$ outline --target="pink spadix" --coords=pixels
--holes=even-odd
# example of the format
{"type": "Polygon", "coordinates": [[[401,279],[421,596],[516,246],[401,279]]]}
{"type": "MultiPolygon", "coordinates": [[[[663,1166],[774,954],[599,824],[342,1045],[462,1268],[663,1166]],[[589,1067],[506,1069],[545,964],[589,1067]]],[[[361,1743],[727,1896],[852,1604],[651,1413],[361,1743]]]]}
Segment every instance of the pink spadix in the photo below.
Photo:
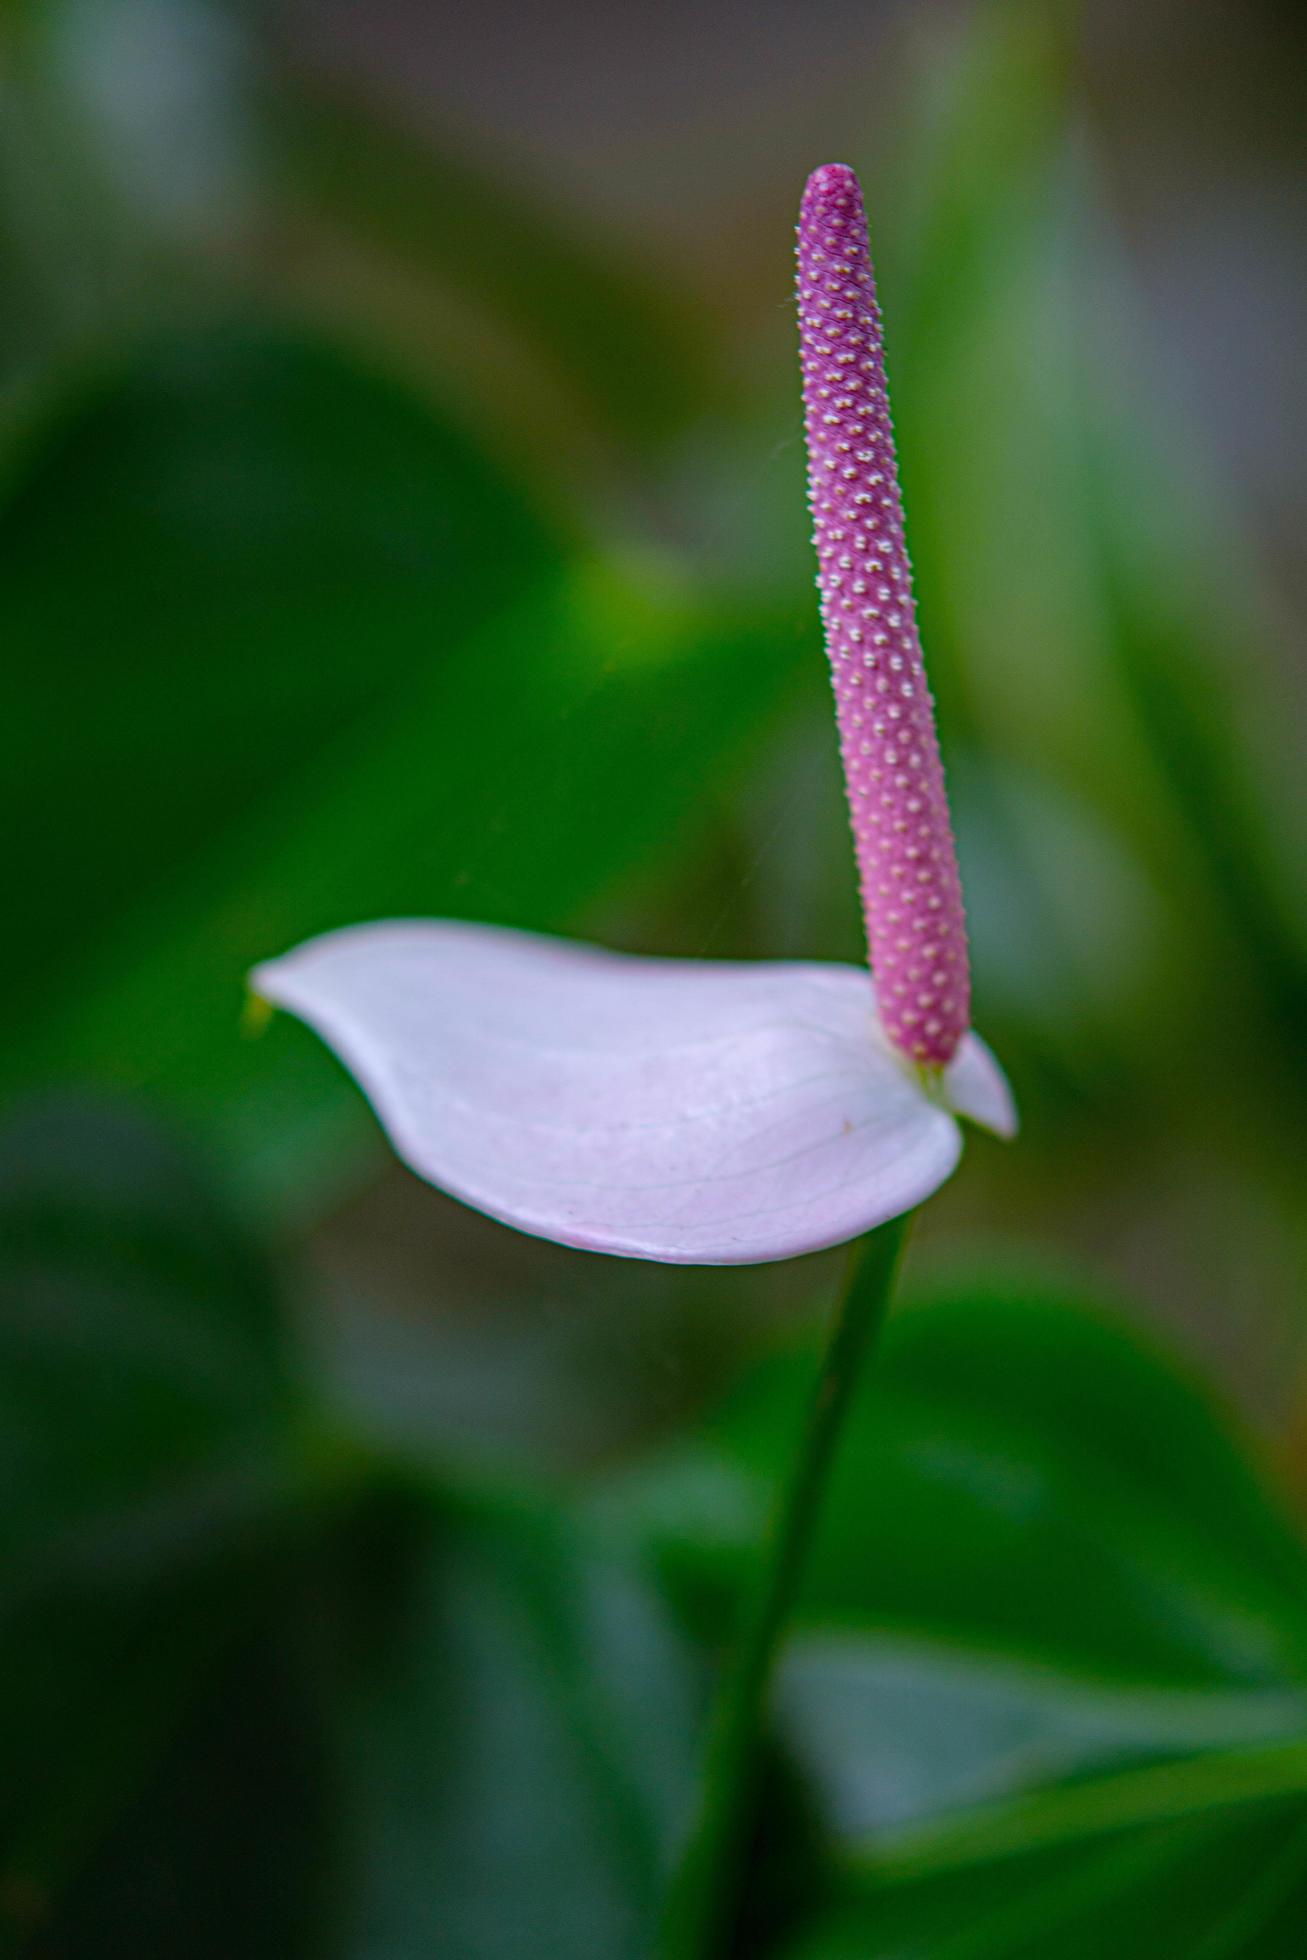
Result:
{"type": "Polygon", "coordinates": [[[869,948],[882,1025],[900,1050],[920,1063],[942,1067],[952,1059],[969,1024],[970,996],[965,920],[946,791],[917,625],[885,374],[882,330],[860,186],[851,168],[830,164],[812,174],[804,194],[798,233],[798,287],[810,493],[822,610],[869,948]]]}
{"type": "Polygon", "coordinates": [[[378,922],[328,933],[255,970],[253,990],[311,1025],[357,1078],[399,1156],[426,1180],[516,1228],[589,1250],[682,1263],[748,1263],[785,1258],[847,1241],[920,1204],[952,1173],[961,1152],[960,1114],[1009,1136],[1017,1120],[1000,1067],[968,1025],[969,994],[962,908],[940,763],[916,631],[860,191],[851,170],[831,165],[812,177],[804,201],[799,244],[805,392],[825,621],[874,974],[852,965],[638,958],[493,926],[439,920],[378,922]]]}

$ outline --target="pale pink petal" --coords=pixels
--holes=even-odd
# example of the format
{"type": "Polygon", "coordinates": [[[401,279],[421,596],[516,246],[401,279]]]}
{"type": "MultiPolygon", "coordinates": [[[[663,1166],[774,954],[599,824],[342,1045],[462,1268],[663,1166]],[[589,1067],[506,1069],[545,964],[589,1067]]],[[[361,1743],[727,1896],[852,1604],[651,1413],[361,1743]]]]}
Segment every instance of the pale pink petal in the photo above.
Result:
{"type": "Polygon", "coordinates": [[[943,1081],[945,1100],[952,1110],[1009,1141],[1016,1136],[1019,1125],[1014,1099],[1005,1075],[987,1045],[972,1031],[963,1037],[953,1060],[945,1070],[943,1081]]]}
{"type": "Polygon", "coordinates": [[[869,974],[846,966],[640,959],[504,929],[439,922],[398,922],[351,928],[315,940],[254,972],[253,988],[314,1027],[358,1078],[398,1153],[419,1175],[498,1219],[551,1240],[604,1252],[686,1263],[748,1263],[785,1258],[845,1241],[921,1203],[951,1174],[961,1149],[953,1115],[930,1100],[879,1032],[869,974]]]}

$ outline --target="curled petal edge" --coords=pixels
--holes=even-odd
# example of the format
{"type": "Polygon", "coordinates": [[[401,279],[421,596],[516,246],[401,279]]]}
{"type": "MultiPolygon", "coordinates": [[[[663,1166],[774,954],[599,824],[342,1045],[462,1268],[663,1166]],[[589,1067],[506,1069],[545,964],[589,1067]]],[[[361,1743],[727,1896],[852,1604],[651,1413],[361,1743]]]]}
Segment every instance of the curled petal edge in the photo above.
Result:
{"type": "Polygon", "coordinates": [[[508,929],[441,921],[398,921],[331,932],[259,967],[250,978],[254,995],[294,1014],[316,1031],[359,1082],[399,1157],[422,1178],[502,1222],[569,1246],[672,1263],[749,1264],[788,1258],[847,1241],[923,1202],[953,1172],[962,1148],[955,1111],[1009,1136],[1016,1125],[1011,1096],[997,1063],[974,1035],[931,1087],[891,1047],[880,1030],[870,976],[861,968],[816,964],[645,959],[508,929]]]}

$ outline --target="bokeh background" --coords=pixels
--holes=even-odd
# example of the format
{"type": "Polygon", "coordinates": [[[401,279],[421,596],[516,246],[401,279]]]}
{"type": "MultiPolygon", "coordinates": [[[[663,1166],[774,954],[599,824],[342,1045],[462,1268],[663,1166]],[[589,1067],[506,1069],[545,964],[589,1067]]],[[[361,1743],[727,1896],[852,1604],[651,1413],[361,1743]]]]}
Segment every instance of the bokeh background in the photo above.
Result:
{"type": "Polygon", "coordinates": [[[372,916],[458,914],[692,955],[858,958],[860,934],[806,536],[790,269],[798,191],[817,162],[854,163],[871,212],[913,551],[972,921],[977,1019],[1013,1077],[1025,1123],[1014,1149],[980,1138],[914,1230],[902,1315],[839,1486],[783,1692],[739,1952],[1009,1960],[1034,1952],[1289,1956],[1307,1896],[1306,1314],[1307,791],[1304,787],[1306,30],[1289,0],[644,5],[12,0],[0,12],[0,574],[5,1143],[0,1148],[0,1751],[0,1950],[29,1954],[639,1955],[685,1804],[704,1693],[757,1541],[839,1258],[734,1273],[667,1270],[559,1252],[477,1218],[394,1167],[355,1088],[298,1025],[243,1023],[245,971],[314,931],[372,916]]]}

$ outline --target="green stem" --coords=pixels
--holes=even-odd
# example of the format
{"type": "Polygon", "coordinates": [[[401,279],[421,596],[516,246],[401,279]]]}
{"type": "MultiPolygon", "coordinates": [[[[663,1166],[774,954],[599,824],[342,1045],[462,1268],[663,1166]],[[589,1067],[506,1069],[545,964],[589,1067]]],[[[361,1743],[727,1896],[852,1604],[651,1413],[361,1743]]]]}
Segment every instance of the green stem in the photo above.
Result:
{"type": "Polygon", "coordinates": [[[843,1423],[859,1378],[861,1362],[885,1318],[908,1221],[900,1218],[881,1227],[856,1246],[792,1467],[773,1516],[759,1587],[746,1618],[739,1649],[721,1684],[710,1723],[697,1813],[669,1892],[659,1948],[664,1960],[711,1960],[722,1945],[730,1909],[734,1904],[754,1813],[756,1767],[767,1698],[782,1633],[796,1595],[843,1423]]]}

